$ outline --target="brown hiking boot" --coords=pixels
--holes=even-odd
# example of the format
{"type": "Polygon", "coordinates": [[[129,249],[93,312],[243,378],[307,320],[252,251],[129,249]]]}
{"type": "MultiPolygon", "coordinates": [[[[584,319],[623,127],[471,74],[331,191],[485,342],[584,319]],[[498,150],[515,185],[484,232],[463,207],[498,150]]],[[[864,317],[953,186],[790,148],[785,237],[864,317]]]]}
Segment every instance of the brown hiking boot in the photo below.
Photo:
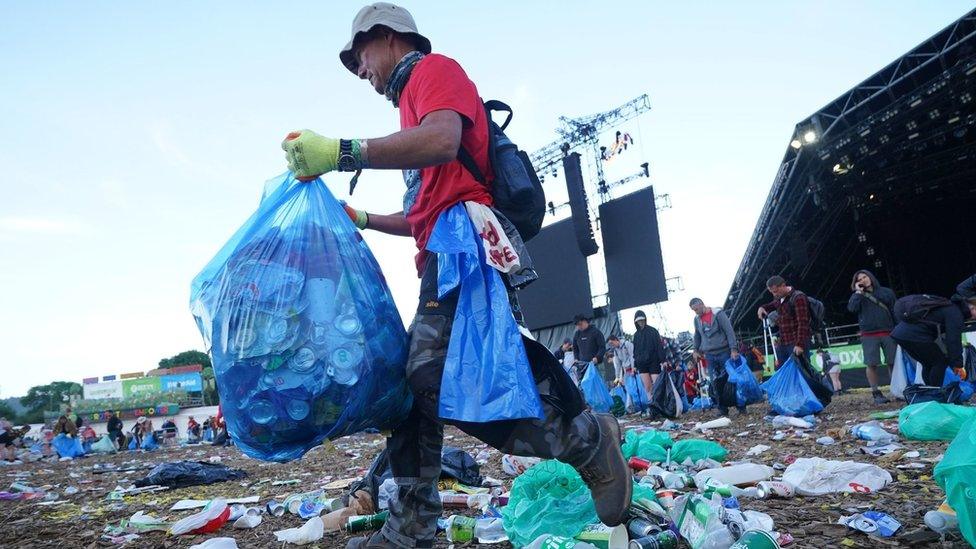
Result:
{"type": "Polygon", "coordinates": [[[578,472],[591,491],[598,517],[606,526],[615,526],[621,524],[626,520],[631,502],[633,489],[631,472],[623,456],[621,449],[622,438],[619,424],[615,418],[606,414],[594,414],[600,430],[599,445],[596,452],[587,464],[578,468],[578,472]]]}

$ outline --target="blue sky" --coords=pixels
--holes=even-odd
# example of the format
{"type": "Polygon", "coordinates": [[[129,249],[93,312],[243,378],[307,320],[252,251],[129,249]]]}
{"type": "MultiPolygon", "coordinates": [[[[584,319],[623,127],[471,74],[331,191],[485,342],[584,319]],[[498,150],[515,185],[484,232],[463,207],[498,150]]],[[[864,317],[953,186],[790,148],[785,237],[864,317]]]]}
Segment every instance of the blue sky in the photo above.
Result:
{"type": "MultiPolygon", "coordinates": [[[[389,104],[340,66],[337,57],[359,2],[176,2],[162,4],[97,2],[4,3],[0,8],[0,279],[0,343],[4,364],[0,396],[18,396],[37,383],[151,369],[160,358],[203,345],[187,308],[189,282],[257,205],[263,181],[285,169],[279,142],[289,130],[306,127],[336,137],[374,137],[396,131],[398,117],[389,104]]],[[[427,2],[406,4],[437,51],[458,59],[486,97],[507,100],[517,111],[510,133],[527,151],[551,142],[559,115],[577,116],[609,109],[645,92],[651,96],[652,111],[628,127],[639,145],[610,167],[624,175],[648,160],[657,193],[670,193],[674,208],[659,215],[667,276],[682,276],[686,289],[661,308],[671,332],[690,328],[691,313],[685,305],[692,294],[721,305],[795,124],[969,10],[971,2],[944,0],[937,2],[495,2],[487,3],[427,2]]],[[[417,282],[412,270],[413,243],[370,233],[368,237],[408,323],[415,305],[417,282]]],[[[398,212],[403,186],[398,171],[365,174],[351,203],[371,211],[398,212]]],[[[346,177],[328,177],[333,192],[345,199],[346,177]]],[[[562,178],[545,184],[554,197],[564,194],[562,178]]]]}

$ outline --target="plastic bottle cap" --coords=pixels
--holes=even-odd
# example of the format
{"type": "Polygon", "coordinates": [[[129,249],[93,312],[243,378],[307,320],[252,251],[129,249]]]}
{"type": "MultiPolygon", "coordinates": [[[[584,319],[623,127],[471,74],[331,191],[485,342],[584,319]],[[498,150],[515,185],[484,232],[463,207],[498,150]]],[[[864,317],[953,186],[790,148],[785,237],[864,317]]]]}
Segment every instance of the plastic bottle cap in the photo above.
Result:
{"type": "Polygon", "coordinates": [[[273,405],[268,400],[260,399],[252,402],[250,406],[250,412],[252,420],[259,424],[266,424],[271,422],[275,417],[273,405]]]}
{"type": "Polygon", "coordinates": [[[289,417],[297,421],[303,420],[308,416],[310,409],[308,404],[305,400],[293,399],[288,402],[286,407],[289,417]]]}
{"type": "Polygon", "coordinates": [[[313,369],[316,357],[313,351],[307,347],[303,347],[297,351],[288,364],[290,369],[298,373],[307,373],[313,369]]]}

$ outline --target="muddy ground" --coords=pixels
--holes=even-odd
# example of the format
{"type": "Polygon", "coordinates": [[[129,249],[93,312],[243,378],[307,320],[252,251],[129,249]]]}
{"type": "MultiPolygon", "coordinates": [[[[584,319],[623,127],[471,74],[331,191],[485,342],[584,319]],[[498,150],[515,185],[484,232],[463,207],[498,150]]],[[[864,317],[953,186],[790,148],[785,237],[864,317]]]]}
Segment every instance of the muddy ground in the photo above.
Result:
{"type": "MultiPolygon", "coordinates": [[[[266,463],[246,458],[234,447],[191,446],[166,448],[148,453],[126,452],[110,456],[88,457],[69,462],[38,462],[0,467],[1,489],[18,480],[35,487],[50,485],[67,503],[40,507],[37,501],[0,501],[0,547],[67,547],[72,548],[112,546],[112,542],[103,538],[103,529],[140,510],[174,522],[192,512],[168,510],[178,500],[259,495],[261,506],[272,498],[282,499],[291,493],[315,489],[331,481],[362,475],[384,443],[381,435],[361,435],[339,440],[334,449],[318,448],[300,460],[286,464],[266,463]],[[117,485],[127,486],[147,471],[95,474],[93,466],[108,464],[149,467],[164,461],[184,459],[206,460],[218,455],[221,463],[248,471],[247,479],[124,497],[122,503],[105,499],[117,485]],[[62,495],[68,485],[81,489],[76,495],[62,495]],[[297,484],[274,486],[271,481],[299,480],[297,484]]],[[[729,449],[729,461],[748,459],[769,465],[786,464],[796,457],[819,457],[875,463],[887,469],[895,481],[880,492],[869,494],[843,494],[813,498],[741,500],[743,509],[759,510],[773,516],[777,531],[790,533],[795,540],[786,547],[801,548],[911,546],[918,547],[967,547],[961,540],[942,540],[924,527],[923,514],[939,505],[944,494],[932,478],[933,469],[947,443],[902,441],[907,450],[919,450],[921,458],[892,461],[869,456],[859,450],[863,443],[844,435],[853,424],[868,420],[870,412],[899,409],[899,403],[875,407],[866,391],[837,396],[808,438],[790,437],[783,440],[771,440],[778,428],[763,420],[765,405],[752,406],[747,416],[732,415],[732,427],[711,431],[705,438],[715,439],[729,449]],[[880,540],[836,524],[840,516],[873,509],[888,512],[903,524],[896,536],[880,540]],[[746,457],[746,451],[760,443],[773,448],[755,457],[746,457]],[[815,438],[829,434],[840,440],[826,447],[815,443],[815,438]],[[925,464],[923,469],[897,469],[911,461],[925,464]]],[[[228,525],[215,534],[177,537],[161,532],[145,533],[126,547],[185,547],[202,542],[208,537],[233,536],[241,547],[282,547],[272,532],[302,525],[305,521],[292,514],[279,518],[267,517],[255,530],[234,530],[228,525]]],[[[450,427],[446,443],[466,449],[473,455],[486,446],[450,427]]],[[[481,474],[505,480],[508,488],[513,480],[501,471],[501,454],[493,450],[481,474]]],[[[325,538],[309,547],[344,547],[348,536],[328,533],[325,538]]],[[[695,412],[683,418],[682,425],[689,430],[695,422],[713,418],[713,413],[695,412]]],[[[631,416],[623,418],[624,427],[661,425],[631,416]]],[[[671,432],[675,439],[703,436],[688,430],[671,432]]],[[[885,420],[889,431],[897,433],[897,419],[885,420]]],[[[447,540],[440,534],[436,547],[449,547],[447,540]]],[[[511,547],[505,542],[494,547],[511,547]]]]}

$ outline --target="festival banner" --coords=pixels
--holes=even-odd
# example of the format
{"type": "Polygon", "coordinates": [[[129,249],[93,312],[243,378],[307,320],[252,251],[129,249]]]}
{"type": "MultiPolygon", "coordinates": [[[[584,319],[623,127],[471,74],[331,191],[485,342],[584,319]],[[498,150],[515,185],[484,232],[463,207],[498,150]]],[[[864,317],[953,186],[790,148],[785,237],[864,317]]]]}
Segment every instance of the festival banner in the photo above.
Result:
{"type": "Polygon", "coordinates": [[[123,386],[123,382],[119,381],[107,381],[109,382],[93,383],[83,385],[83,396],[85,400],[120,399],[124,397],[123,386]]]}
{"type": "Polygon", "coordinates": [[[143,377],[135,379],[126,379],[122,381],[124,398],[131,398],[142,395],[160,393],[162,389],[159,377],[143,377]]]}
{"type": "Polygon", "coordinates": [[[174,391],[199,392],[203,390],[202,376],[198,373],[180,373],[161,376],[160,378],[163,391],[174,391]]]}

